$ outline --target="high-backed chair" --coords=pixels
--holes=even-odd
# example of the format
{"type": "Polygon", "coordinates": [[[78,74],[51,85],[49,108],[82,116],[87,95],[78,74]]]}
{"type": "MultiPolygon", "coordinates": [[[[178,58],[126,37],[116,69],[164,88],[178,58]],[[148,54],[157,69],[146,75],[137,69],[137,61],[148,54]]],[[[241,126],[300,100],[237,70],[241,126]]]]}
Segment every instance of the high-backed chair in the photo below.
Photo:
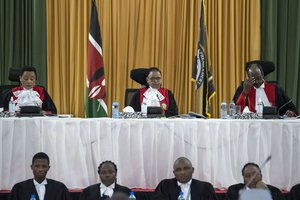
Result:
{"type": "Polygon", "coordinates": [[[139,68],[135,69],[132,69],[130,75],[131,79],[132,79],[138,83],[145,87],[145,86],[149,85],[147,83],[146,77],[148,76],[149,70],[148,68],[139,68]]]}
{"type": "Polygon", "coordinates": [[[0,108],[3,107],[4,107],[4,98],[7,94],[7,93],[11,91],[11,89],[20,85],[19,78],[20,72],[20,68],[10,68],[9,71],[9,75],[8,79],[12,82],[15,82],[15,84],[8,85],[1,85],[0,88],[0,108]]]}
{"type": "Polygon", "coordinates": [[[140,89],[134,88],[127,88],[125,91],[125,98],[124,105],[125,107],[130,105],[133,95],[140,89]]]}
{"type": "MultiPolygon", "coordinates": [[[[139,68],[135,69],[132,69],[130,75],[131,79],[135,81],[140,84],[141,84],[141,87],[146,87],[148,85],[146,79],[146,78],[148,74],[148,68],[139,68]]],[[[129,106],[133,96],[139,89],[137,88],[127,88],[125,91],[125,95],[124,106],[129,106]]]]}

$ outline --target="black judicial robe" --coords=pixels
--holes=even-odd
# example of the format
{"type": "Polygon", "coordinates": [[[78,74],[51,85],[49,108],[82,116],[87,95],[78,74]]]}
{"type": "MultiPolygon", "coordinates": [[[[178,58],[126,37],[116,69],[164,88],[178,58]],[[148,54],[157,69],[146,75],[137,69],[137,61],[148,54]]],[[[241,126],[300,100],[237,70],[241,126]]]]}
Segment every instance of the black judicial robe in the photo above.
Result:
{"type": "Polygon", "coordinates": [[[289,192],[288,195],[288,200],[300,200],[300,184],[296,184],[298,185],[293,186],[289,192]]]}
{"type": "MultiPolygon", "coordinates": [[[[47,112],[48,114],[50,111],[50,114],[57,114],[57,110],[55,105],[53,101],[48,93],[43,87],[40,86],[36,86],[34,87],[43,88],[44,97],[42,105],[42,110],[47,112]]],[[[9,108],[9,104],[10,100],[13,95],[12,91],[10,90],[8,91],[6,91],[3,95],[4,100],[3,102],[4,106],[4,110],[8,110],[9,108]]]]}
{"type": "MultiPolygon", "coordinates": [[[[286,112],[288,110],[292,111],[293,112],[297,115],[298,115],[297,109],[293,102],[289,102],[290,100],[290,99],[285,93],[281,87],[275,82],[271,82],[265,82],[265,90],[268,85],[274,85],[275,91],[275,96],[273,97],[268,96],[268,94],[266,94],[269,100],[270,99],[274,99],[275,101],[275,105],[272,106],[274,106],[278,109],[276,110],[279,111],[279,115],[283,116],[286,112]]],[[[243,90],[243,81],[240,86],[237,89],[233,98],[233,101],[237,104],[238,99],[241,100],[244,95],[243,90]]],[[[255,92],[253,92],[251,94],[255,95],[255,92]]],[[[249,92],[248,96],[249,95],[250,95],[250,91],[249,92]]],[[[247,102],[244,103],[247,105],[247,102]]],[[[256,103],[254,102],[253,102],[254,104],[256,103]]]]}
{"type": "MultiPolygon", "coordinates": [[[[166,117],[174,116],[178,115],[178,109],[174,96],[170,90],[168,90],[169,106],[167,110],[165,112],[166,117]]],[[[140,90],[138,90],[133,96],[130,105],[135,111],[136,112],[140,112],[141,110],[140,92],[140,90]]]]}
{"type": "MultiPolygon", "coordinates": [[[[152,200],[177,200],[178,197],[181,190],[180,186],[178,186],[176,177],[172,179],[166,179],[160,182],[156,188],[154,193],[153,196],[152,200]]],[[[190,192],[191,196],[190,200],[217,200],[217,198],[213,187],[210,183],[201,181],[194,179],[192,179],[190,192]]]]}
{"type": "MultiPolygon", "coordinates": [[[[80,200],[100,200],[101,198],[100,193],[100,183],[92,185],[84,189],[80,196],[80,200]]],[[[115,184],[114,193],[117,192],[119,192],[124,193],[124,194],[129,196],[129,195],[131,191],[130,189],[124,186],[118,185],[120,184],[115,184]]],[[[103,198],[102,199],[106,199],[104,198],[103,198]]]]}
{"type": "MultiPolygon", "coordinates": [[[[245,184],[239,183],[240,184],[236,184],[229,187],[226,194],[226,200],[238,200],[239,198],[239,191],[245,187],[245,184]]],[[[273,200],[285,200],[285,198],[279,189],[273,186],[269,185],[267,185],[268,188],[271,194],[273,200]]]]}
{"type": "MultiPolygon", "coordinates": [[[[29,200],[32,194],[35,194],[37,200],[39,200],[39,197],[34,184],[33,179],[30,179],[25,181],[15,184],[12,189],[9,198],[9,200],[29,200]]],[[[66,186],[62,183],[51,179],[47,179],[47,183],[45,186],[46,188],[44,200],[70,200],[70,195],[68,190],[66,186]]]]}

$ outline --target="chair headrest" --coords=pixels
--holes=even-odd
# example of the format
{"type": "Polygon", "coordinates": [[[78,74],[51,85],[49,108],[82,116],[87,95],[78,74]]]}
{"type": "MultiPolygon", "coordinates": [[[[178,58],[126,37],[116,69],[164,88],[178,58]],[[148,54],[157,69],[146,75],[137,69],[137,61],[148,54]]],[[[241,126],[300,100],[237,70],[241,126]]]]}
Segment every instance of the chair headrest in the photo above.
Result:
{"type": "Polygon", "coordinates": [[[17,82],[19,82],[20,79],[19,78],[21,69],[19,68],[9,68],[9,77],[8,77],[10,81],[17,82]]]}
{"type": "Polygon", "coordinates": [[[142,85],[147,86],[147,82],[146,79],[149,73],[149,69],[147,68],[138,68],[136,69],[132,69],[130,75],[131,79],[132,79],[138,83],[142,85]]]}

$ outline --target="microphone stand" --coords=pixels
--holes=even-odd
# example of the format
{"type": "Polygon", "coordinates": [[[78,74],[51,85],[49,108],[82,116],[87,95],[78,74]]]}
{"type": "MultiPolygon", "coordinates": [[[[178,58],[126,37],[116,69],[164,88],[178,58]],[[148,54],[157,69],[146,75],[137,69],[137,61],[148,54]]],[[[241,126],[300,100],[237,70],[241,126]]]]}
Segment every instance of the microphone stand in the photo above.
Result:
{"type": "Polygon", "coordinates": [[[280,110],[287,105],[292,102],[292,99],[289,100],[289,101],[284,104],[278,109],[277,113],[280,117],[280,110]]]}

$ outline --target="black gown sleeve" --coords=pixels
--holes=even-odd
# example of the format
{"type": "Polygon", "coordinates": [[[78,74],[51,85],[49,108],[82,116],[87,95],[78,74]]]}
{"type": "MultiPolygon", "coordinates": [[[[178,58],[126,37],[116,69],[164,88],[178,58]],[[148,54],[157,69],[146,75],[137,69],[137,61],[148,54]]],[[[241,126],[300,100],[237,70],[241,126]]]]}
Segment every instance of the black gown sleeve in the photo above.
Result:
{"type": "Polygon", "coordinates": [[[239,198],[239,192],[242,188],[243,190],[244,185],[240,184],[235,184],[237,185],[233,185],[229,187],[226,194],[226,198],[224,199],[229,200],[238,200],[239,198]]]}
{"type": "Polygon", "coordinates": [[[298,115],[298,112],[296,107],[292,101],[285,93],[281,87],[277,84],[276,86],[276,90],[275,92],[276,94],[277,110],[279,114],[279,115],[283,116],[286,112],[287,111],[289,110],[293,112],[297,115],[298,115]]]}
{"type": "Polygon", "coordinates": [[[289,192],[288,194],[288,198],[286,199],[291,200],[299,200],[300,198],[300,184],[296,184],[298,185],[293,186],[289,192]]]}
{"type": "Polygon", "coordinates": [[[52,114],[57,114],[57,110],[55,105],[53,101],[47,91],[44,88],[43,92],[44,90],[44,98],[42,106],[42,110],[47,111],[51,111],[52,114]]]}
{"type": "Polygon", "coordinates": [[[170,180],[162,180],[157,186],[152,196],[151,200],[166,200],[177,199],[178,195],[180,191],[180,187],[178,185],[177,187],[170,185],[170,180]],[[170,192],[172,196],[170,198],[170,194],[169,194],[170,192]]]}
{"type": "Polygon", "coordinates": [[[169,105],[169,109],[167,110],[165,114],[166,116],[167,117],[174,116],[178,115],[178,109],[174,96],[170,90],[168,90],[169,105]]]}

